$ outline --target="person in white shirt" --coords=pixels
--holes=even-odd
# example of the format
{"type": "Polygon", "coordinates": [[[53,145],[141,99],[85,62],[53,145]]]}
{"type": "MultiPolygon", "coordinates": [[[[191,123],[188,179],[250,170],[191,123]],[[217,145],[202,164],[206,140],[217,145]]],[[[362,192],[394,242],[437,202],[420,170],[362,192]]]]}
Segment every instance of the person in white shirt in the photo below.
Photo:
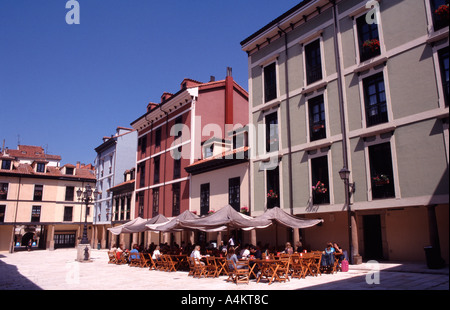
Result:
{"type": "Polygon", "coordinates": [[[158,245],[153,252],[152,257],[153,260],[160,260],[161,253],[160,252],[160,246],[158,245]]]}
{"type": "Polygon", "coordinates": [[[241,258],[248,258],[250,254],[249,246],[248,244],[246,245],[245,246],[240,253],[241,258]]]}
{"type": "Polygon", "coordinates": [[[200,252],[200,245],[196,245],[190,256],[191,257],[192,257],[198,261],[202,264],[204,264],[201,260],[202,256],[200,252]]]}

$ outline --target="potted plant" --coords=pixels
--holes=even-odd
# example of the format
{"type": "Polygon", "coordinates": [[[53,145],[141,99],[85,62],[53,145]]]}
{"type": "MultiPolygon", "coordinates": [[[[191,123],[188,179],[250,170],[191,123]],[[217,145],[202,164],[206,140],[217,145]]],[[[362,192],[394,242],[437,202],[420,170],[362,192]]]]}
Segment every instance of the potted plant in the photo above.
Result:
{"type": "Polygon", "coordinates": [[[372,40],[367,40],[363,43],[363,47],[371,50],[371,52],[374,52],[380,49],[380,43],[378,39],[370,39],[372,40]]]}
{"type": "Polygon", "coordinates": [[[209,210],[207,214],[210,215],[214,214],[215,212],[215,210],[209,210]]]}
{"type": "Polygon", "coordinates": [[[278,198],[278,195],[274,192],[272,191],[274,190],[269,190],[268,195],[267,193],[267,198],[274,199],[278,198]]]}
{"type": "Polygon", "coordinates": [[[375,186],[382,186],[390,183],[389,177],[383,174],[381,174],[374,177],[373,178],[373,179],[375,186]]]}
{"type": "Polygon", "coordinates": [[[316,192],[316,193],[325,194],[327,192],[327,188],[326,188],[324,183],[320,181],[318,181],[315,186],[312,186],[312,190],[316,192]]]}
{"type": "Polygon", "coordinates": [[[445,4],[440,6],[436,9],[434,13],[442,19],[447,20],[449,20],[449,4],[445,4]]]}
{"type": "Polygon", "coordinates": [[[240,208],[240,212],[244,214],[248,214],[249,212],[249,208],[246,206],[244,206],[240,208]]]}

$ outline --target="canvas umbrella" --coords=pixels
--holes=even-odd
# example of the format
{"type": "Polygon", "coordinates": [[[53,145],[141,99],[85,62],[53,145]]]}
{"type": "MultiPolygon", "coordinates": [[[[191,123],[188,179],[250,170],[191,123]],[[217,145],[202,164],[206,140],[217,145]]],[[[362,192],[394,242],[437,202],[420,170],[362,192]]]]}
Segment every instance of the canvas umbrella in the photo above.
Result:
{"type": "Polygon", "coordinates": [[[111,231],[111,233],[115,235],[119,235],[121,233],[136,233],[145,231],[149,230],[146,226],[147,224],[151,224],[164,223],[169,221],[164,215],[158,214],[158,215],[150,219],[143,219],[139,217],[124,224],[116,227],[109,228],[107,229],[111,231]]]}
{"type": "Polygon", "coordinates": [[[146,226],[149,230],[153,231],[162,232],[178,232],[184,230],[183,228],[179,227],[178,222],[180,220],[194,220],[200,218],[199,216],[195,214],[188,210],[185,211],[179,215],[171,219],[167,222],[152,224],[146,224],[146,226]]]}

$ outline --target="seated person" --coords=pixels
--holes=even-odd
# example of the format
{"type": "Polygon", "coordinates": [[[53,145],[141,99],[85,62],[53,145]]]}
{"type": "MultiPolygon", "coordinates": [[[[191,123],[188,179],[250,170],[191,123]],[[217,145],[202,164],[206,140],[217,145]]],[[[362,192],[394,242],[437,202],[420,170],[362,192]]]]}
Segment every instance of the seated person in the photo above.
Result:
{"type": "MultiPolygon", "coordinates": [[[[229,268],[230,270],[234,270],[234,266],[237,265],[238,259],[236,253],[235,255],[235,251],[234,247],[230,247],[228,250],[227,257],[227,259],[235,263],[233,264],[229,264],[229,268]]],[[[245,269],[245,266],[242,266],[240,265],[236,267],[239,269],[245,269]]]]}
{"type": "Polygon", "coordinates": [[[334,254],[335,250],[332,246],[332,243],[328,241],[326,249],[323,251],[321,263],[322,266],[327,267],[332,266],[334,263],[334,254]]]}
{"type": "Polygon", "coordinates": [[[140,257],[138,247],[136,243],[134,246],[133,244],[133,248],[130,252],[130,259],[140,259],[140,257]]]}
{"type": "Polygon", "coordinates": [[[162,259],[160,257],[161,255],[160,250],[160,246],[158,245],[153,252],[152,257],[153,260],[158,260],[162,259]]]}

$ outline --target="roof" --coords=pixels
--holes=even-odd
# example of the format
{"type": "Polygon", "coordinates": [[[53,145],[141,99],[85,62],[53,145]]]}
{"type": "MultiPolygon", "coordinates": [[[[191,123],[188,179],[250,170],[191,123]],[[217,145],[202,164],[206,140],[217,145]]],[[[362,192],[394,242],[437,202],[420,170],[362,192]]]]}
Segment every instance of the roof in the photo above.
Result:
{"type": "Polygon", "coordinates": [[[39,146],[19,145],[17,150],[11,149],[3,149],[4,153],[0,155],[0,157],[5,158],[5,157],[22,158],[47,161],[45,160],[53,160],[60,161],[62,156],[46,154],[43,148],[39,146]]]}
{"type": "Polygon", "coordinates": [[[207,159],[200,160],[184,168],[186,171],[194,175],[234,165],[246,162],[248,162],[248,157],[247,153],[250,147],[246,146],[242,147],[228,151],[224,151],[220,154],[206,158],[207,159]],[[236,154],[241,154],[239,153],[243,153],[242,158],[236,158],[236,154]]]}
{"type": "Polygon", "coordinates": [[[82,179],[95,181],[96,179],[94,171],[91,165],[74,169],[74,175],[67,175],[63,173],[63,167],[69,167],[74,168],[75,166],[68,164],[62,167],[47,166],[45,172],[36,172],[32,165],[23,163],[15,162],[12,166],[12,170],[8,170],[0,169],[0,175],[7,176],[22,176],[36,178],[54,178],[73,179],[74,181],[82,179]]]}

